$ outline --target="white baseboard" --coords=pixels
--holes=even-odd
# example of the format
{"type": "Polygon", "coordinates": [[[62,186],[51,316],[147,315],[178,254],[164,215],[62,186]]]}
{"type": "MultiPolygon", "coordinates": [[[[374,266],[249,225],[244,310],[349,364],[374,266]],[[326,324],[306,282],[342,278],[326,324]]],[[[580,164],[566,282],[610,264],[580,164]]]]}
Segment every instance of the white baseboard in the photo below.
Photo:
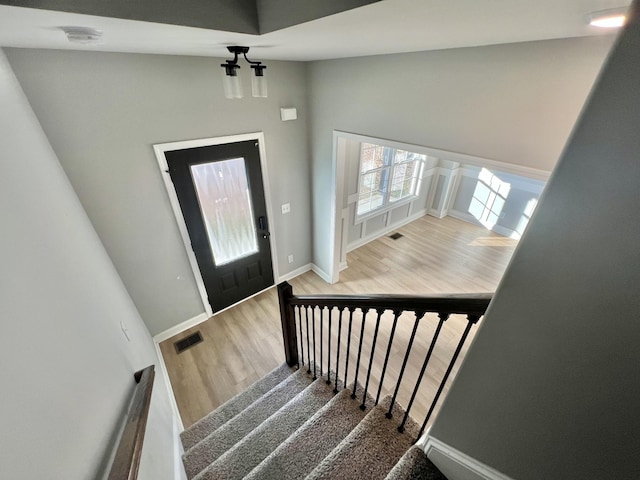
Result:
{"type": "Polygon", "coordinates": [[[512,478],[475,459],[439,440],[433,437],[428,436],[424,450],[427,456],[445,476],[451,480],[455,480],[460,477],[459,472],[462,470],[467,471],[463,478],[467,479],[490,480],[513,480],[512,478]],[[457,476],[450,472],[458,472],[457,476]]]}
{"type": "Polygon", "coordinates": [[[158,359],[157,364],[159,374],[163,379],[167,389],[167,392],[173,415],[172,423],[173,427],[173,436],[174,446],[173,450],[174,476],[174,480],[185,480],[187,479],[182,460],[183,449],[180,437],[180,432],[184,431],[184,425],[181,419],[180,415],[165,362],[160,349],[159,343],[154,337],[153,342],[158,359]]]}
{"type": "Polygon", "coordinates": [[[429,215],[439,219],[442,219],[449,215],[454,216],[449,213],[451,212],[439,212],[435,210],[431,209],[426,213],[429,215]]]}
{"type": "MultiPolygon", "coordinates": [[[[170,328],[154,336],[153,338],[158,344],[193,327],[209,319],[211,316],[204,312],[196,316],[170,328]]],[[[279,277],[277,283],[289,280],[309,271],[313,269],[313,264],[308,264],[279,277]]],[[[255,296],[256,296],[273,287],[268,287],[268,288],[242,300],[213,314],[214,315],[220,314],[226,310],[235,306],[255,296]]],[[[318,271],[314,270],[317,273],[322,276],[318,271]]]]}
{"type": "MultiPolygon", "coordinates": [[[[472,215],[456,210],[449,210],[448,216],[477,225],[483,228],[486,228],[478,221],[472,215]]],[[[514,234],[520,236],[515,231],[504,227],[499,225],[494,225],[490,231],[509,238],[514,238],[514,234]]]]}
{"type": "Polygon", "coordinates": [[[184,451],[179,434],[184,429],[178,425],[179,421],[176,419],[174,419],[174,436],[175,440],[174,447],[174,480],[187,480],[187,478],[183,462],[182,461],[182,455],[184,451]]]}
{"type": "Polygon", "coordinates": [[[198,315],[164,331],[154,336],[153,338],[158,344],[180,333],[205,321],[211,317],[205,312],[198,315]]]}
{"type": "Polygon", "coordinates": [[[311,270],[315,273],[326,282],[330,284],[334,283],[333,282],[331,276],[315,264],[311,264],[311,270]]]}
{"type": "Polygon", "coordinates": [[[426,448],[429,437],[430,439],[430,434],[431,426],[426,429],[426,430],[423,434],[415,443],[416,446],[420,448],[426,453],[426,448]]]}
{"type": "Polygon", "coordinates": [[[310,263],[306,265],[305,265],[279,277],[277,284],[278,283],[279,283],[290,280],[311,270],[312,270],[312,264],[310,263]]]}
{"type": "Polygon", "coordinates": [[[368,243],[388,234],[393,231],[406,225],[422,217],[427,214],[427,210],[423,209],[411,215],[399,222],[374,233],[374,234],[366,236],[347,245],[346,251],[350,252],[368,243]]]}
{"type": "Polygon", "coordinates": [[[341,262],[339,266],[339,271],[342,271],[348,268],[348,265],[346,261],[345,262],[341,262]]]}
{"type": "Polygon", "coordinates": [[[158,370],[163,378],[168,391],[168,395],[174,415],[174,418],[176,425],[180,432],[185,429],[182,422],[173,390],[164,359],[158,342],[154,337],[153,341],[158,359],[158,370]]]}
{"type": "Polygon", "coordinates": [[[492,229],[492,231],[501,235],[505,237],[512,238],[519,238],[520,236],[518,233],[513,230],[503,227],[499,225],[495,225],[492,229]]]}

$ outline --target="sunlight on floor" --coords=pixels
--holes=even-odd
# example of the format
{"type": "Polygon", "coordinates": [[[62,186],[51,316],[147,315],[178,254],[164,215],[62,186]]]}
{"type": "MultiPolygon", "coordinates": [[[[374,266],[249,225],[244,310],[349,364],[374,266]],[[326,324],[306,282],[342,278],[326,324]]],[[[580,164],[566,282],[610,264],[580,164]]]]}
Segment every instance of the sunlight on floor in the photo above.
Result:
{"type": "Polygon", "coordinates": [[[513,247],[517,245],[518,241],[519,240],[507,237],[489,236],[491,237],[478,237],[468,244],[470,246],[479,246],[484,247],[488,246],[501,247],[513,247]]]}

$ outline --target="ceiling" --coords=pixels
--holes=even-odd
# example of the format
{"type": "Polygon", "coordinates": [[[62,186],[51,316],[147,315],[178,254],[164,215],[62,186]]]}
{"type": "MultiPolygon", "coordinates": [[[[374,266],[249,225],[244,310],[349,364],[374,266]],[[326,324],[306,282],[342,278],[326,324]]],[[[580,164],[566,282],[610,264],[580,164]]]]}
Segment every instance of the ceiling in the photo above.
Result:
{"type": "Polygon", "coordinates": [[[261,35],[255,35],[173,25],[0,5],[0,46],[12,47],[65,49],[227,57],[226,45],[245,45],[251,47],[250,57],[262,60],[282,60],[305,61],[496,44],[608,34],[613,32],[590,27],[584,16],[593,11],[629,5],[629,0],[384,0],[347,11],[261,35]],[[97,45],[70,44],[59,27],[68,25],[92,27],[104,31],[102,43],[97,45]]]}

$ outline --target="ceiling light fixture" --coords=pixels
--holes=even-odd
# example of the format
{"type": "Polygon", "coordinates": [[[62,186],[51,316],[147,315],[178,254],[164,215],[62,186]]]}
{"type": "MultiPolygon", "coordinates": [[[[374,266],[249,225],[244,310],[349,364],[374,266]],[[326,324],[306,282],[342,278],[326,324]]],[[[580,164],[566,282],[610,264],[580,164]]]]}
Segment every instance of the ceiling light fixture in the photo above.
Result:
{"type": "Polygon", "coordinates": [[[623,26],[626,20],[626,7],[620,7],[618,8],[614,8],[593,12],[588,15],[589,25],[602,28],[617,28],[623,26]]]}
{"type": "Polygon", "coordinates": [[[225,69],[225,74],[223,78],[223,82],[225,97],[230,99],[241,98],[243,97],[242,85],[238,73],[240,66],[238,63],[239,55],[242,54],[244,58],[251,66],[254,71],[252,78],[252,97],[267,98],[267,86],[265,74],[266,65],[258,61],[251,61],[246,57],[250,47],[238,46],[229,46],[227,48],[230,53],[234,54],[233,60],[226,60],[226,63],[220,65],[225,69]]]}
{"type": "Polygon", "coordinates": [[[65,34],[69,42],[87,45],[90,44],[97,44],[101,43],[103,32],[94,28],[79,26],[64,26],[59,28],[61,28],[65,34]]]}

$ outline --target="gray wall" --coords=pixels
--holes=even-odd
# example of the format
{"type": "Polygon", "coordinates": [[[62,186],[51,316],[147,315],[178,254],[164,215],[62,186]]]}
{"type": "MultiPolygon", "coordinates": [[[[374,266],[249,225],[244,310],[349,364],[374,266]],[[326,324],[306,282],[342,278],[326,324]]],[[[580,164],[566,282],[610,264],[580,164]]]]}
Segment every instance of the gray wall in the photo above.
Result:
{"type": "Polygon", "coordinates": [[[437,148],[550,171],[555,163],[612,42],[612,37],[595,37],[426,52],[314,62],[309,67],[314,232],[314,264],[327,271],[331,264],[329,247],[331,218],[330,205],[333,129],[437,148]]]}
{"type": "MultiPolygon", "coordinates": [[[[0,479],[84,479],[97,478],[134,384],[132,374],[139,369],[158,362],[151,338],[111,263],[35,117],[4,55],[0,49],[0,164],[0,217],[2,221],[0,240],[0,263],[3,269],[0,284],[0,303],[2,330],[0,354],[0,382],[2,386],[0,420],[0,479]],[[128,327],[131,342],[125,338],[120,328],[120,321],[128,327]]],[[[159,374],[155,384],[140,474],[141,479],[174,479],[174,443],[173,418],[166,385],[159,374]]]]}
{"type": "Polygon", "coordinates": [[[381,0],[324,0],[321,2],[301,2],[298,0],[256,0],[255,5],[256,6],[260,33],[263,34],[338,13],[380,1],[381,0]]]}
{"type": "Polygon", "coordinates": [[[259,30],[256,4],[254,0],[182,0],[180,3],[168,0],[138,0],[134,2],[126,0],[85,0],[81,2],[73,0],[0,0],[0,4],[24,7],[77,13],[82,14],[136,20],[150,22],[181,25],[218,30],[258,34],[259,30]]]}
{"type": "MultiPolygon", "coordinates": [[[[264,131],[271,193],[276,216],[271,219],[272,233],[276,238],[280,275],[311,262],[309,171],[307,140],[306,67],[301,63],[268,62],[269,98],[230,100],[223,98],[221,59],[171,56],[9,49],[7,55],[55,151],[114,264],[150,331],[154,335],[204,312],[193,276],[152,148],[152,144],[260,131],[264,131]],[[281,122],[279,107],[293,106],[298,108],[298,121],[281,122]],[[291,214],[280,215],[280,203],[291,202],[291,214]],[[287,254],[294,254],[294,264],[287,264],[287,254]]],[[[250,76],[244,75],[245,91],[250,93],[250,76]]]]}
{"type": "Polygon", "coordinates": [[[490,309],[432,429],[431,435],[515,479],[638,478],[640,470],[640,412],[638,408],[640,351],[640,264],[638,199],[640,172],[640,135],[640,4],[636,2],[634,21],[614,51],[562,157],[554,171],[538,207],[503,278],[490,309]]]}

